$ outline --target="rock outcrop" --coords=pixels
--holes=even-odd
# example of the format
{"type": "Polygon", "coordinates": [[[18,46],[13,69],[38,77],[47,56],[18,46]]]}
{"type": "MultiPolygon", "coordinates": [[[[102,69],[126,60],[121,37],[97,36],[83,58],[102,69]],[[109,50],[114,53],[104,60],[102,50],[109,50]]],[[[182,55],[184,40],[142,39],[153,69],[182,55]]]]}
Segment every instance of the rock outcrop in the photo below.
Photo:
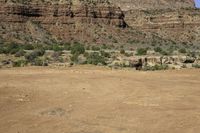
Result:
{"type": "Polygon", "coordinates": [[[126,12],[126,19],[125,19],[128,25],[142,31],[147,31],[152,33],[156,33],[160,36],[166,39],[170,39],[176,42],[192,44],[198,44],[200,38],[199,34],[200,22],[200,18],[199,13],[200,15],[200,10],[192,8],[188,8],[184,9],[178,9],[174,10],[170,9],[152,10],[131,10],[126,12]]]}
{"type": "Polygon", "coordinates": [[[16,4],[8,5],[10,4],[5,4],[0,6],[0,15],[2,19],[1,22],[7,22],[11,23],[13,22],[24,23],[28,21],[31,21],[39,23],[48,25],[49,24],[73,24],[76,22],[93,24],[98,23],[104,23],[102,24],[117,26],[122,27],[126,27],[126,23],[124,21],[124,15],[120,8],[112,6],[96,6],[84,5],[74,6],[70,4],[66,4],[52,5],[49,4],[45,5],[30,4],[26,5],[20,5],[16,4]]]}
{"type": "Polygon", "coordinates": [[[106,2],[106,0],[98,1],[95,3],[85,2],[85,0],[76,0],[80,2],[73,1],[61,3],[53,3],[44,2],[43,4],[39,3],[35,3],[31,2],[27,4],[16,3],[0,2],[0,16],[1,20],[0,25],[0,36],[6,40],[13,38],[15,38],[10,41],[26,42],[30,42],[35,43],[39,42],[46,43],[51,43],[59,41],[69,42],[70,40],[79,41],[94,42],[95,37],[90,37],[97,34],[95,32],[96,29],[102,30],[102,26],[108,29],[112,27],[119,28],[124,28],[127,26],[124,20],[124,14],[120,8],[106,2]]]}
{"type": "Polygon", "coordinates": [[[149,10],[154,9],[152,10],[159,9],[173,9],[186,8],[190,7],[190,8],[194,6],[193,0],[110,0],[110,1],[118,6],[119,6],[123,9],[121,10],[127,10],[125,11],[133,9],[142,10],[140,9],[145,10],[149,10]]]}
{"type": "Polygon", "coordinates": [[[36,43],[49,44],[63,42],[73,42],[78,41],[88,45],[93,44],[103,44],[118,45],[115,47],[120,47],[120,45],[124,45],[130,49],[136,49],[139,47],[152,47],[149,45],[175,45],[179,44],[183,46],[185,44],[193,49],[200,48],[198,44],[200,40],[200,23],[199,10],[193,8],[193,1],[173,0],[156,0],[152,1],[148,0],[140,0],[142,1],[134,0],[93,0],[0,0],[0,40],[4,40],[9,42],[26,43],[30,43],[34,44],[36,43]]]}
{"type": "Polygon", "coordinates": [[[121,58],[123,57],[118,57],[117,59],[112,61],[109,66],[114,67],[112,66],[125,67],[134,67],[138,70],[144,69],[147,67],[163,66],[167,66],[167,68],[181,69],[182,68],[191,68],[196,65],[196,66],[200,66],[200,57],[195,57],[182,55],[166,56],[156,56],[150,55],[152,56],[137,56],[127,57],[121,58]]]}

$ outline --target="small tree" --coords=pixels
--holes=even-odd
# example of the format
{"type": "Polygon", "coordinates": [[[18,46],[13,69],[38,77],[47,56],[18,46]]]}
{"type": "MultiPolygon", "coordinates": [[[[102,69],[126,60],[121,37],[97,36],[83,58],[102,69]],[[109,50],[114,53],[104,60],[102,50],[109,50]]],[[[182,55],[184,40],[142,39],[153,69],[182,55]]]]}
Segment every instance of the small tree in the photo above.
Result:
{"type": "Polygon", "coordinates": [[[72,55],[77,54],[77,55],[84,54],[85,53],[85,49],[83,45],[79,43],[75,43],[71,48],[71,54],[74,54],[72,55]]]}

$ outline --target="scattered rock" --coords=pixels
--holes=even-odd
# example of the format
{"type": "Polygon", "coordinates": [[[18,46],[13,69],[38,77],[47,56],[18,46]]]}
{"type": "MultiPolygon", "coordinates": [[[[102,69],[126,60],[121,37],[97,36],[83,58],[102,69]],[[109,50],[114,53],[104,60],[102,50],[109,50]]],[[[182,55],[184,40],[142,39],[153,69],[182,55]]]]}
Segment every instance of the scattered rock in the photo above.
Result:
{"type": "Polygon", "coordinates": [[[60,117],[66,114],[65,113],[66,111],[64,109],[60,108],[55,108],[51,109],[44,111],[40,113],[41,115],[54,116],[60,116],[60,117]]]}

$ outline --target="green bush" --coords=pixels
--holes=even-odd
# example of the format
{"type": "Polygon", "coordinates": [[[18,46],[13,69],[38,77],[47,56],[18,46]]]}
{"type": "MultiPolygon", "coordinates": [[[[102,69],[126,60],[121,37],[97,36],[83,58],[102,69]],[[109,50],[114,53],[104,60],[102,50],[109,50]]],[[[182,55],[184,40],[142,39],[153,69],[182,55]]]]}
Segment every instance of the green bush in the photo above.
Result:
{"type": "Polygon", "coordinates": [[[164,50],[160,47],[156,47],[155,49],[154,47],[154,51],[160,53],[164,50]]]}
{"type": "Polygon", "coordinates": [[[138,49],[137,50],[136,56],[137,55],[146,55],[147,54],[147,50],[149,49],[145,48],[140,48],[138,49]]]}
{"type": "MultiPolygon", "coordinates": [[[[164,50],[160,47],[156,47],[155,49],[154,47],[154,51],[160,53],[162,55],[169,55],[169,53],[164,50]]],[[[172,51],[173,53],[173,51],[169,49],[169,51],[172,51]]]]}
{"type": "Polygon", "coordinates": [[[42,48],[40,49],[35,49],[33,52],[38,56],[43,56],[45,54],[45,50],[42,48]]]}
{"type": "Polygon", "coordinates": [[[83,45],[79,43],[75,43],[71,48],[71,54],[74,54],[72,55],[77,54],[77,55],[84,54],[85,53],[85,49],[83,45]]]}
{"type": "Polygon", "coordinates": [[[26,50],[34,50],[34,49],[33,45],[29,44],[25,45],[23,45],[23,49],[26,50]]]}
{"type": "Polygon", "coordinates": [[[21,52],[22,53],[23,48],[24,50],[24,46],[16,43],[10,43],[6,44],[1,44],[0,49],[0,54],[4,54],[2,53],[7,54],[15,54],[21,52]]]}
{"type": "Polygon", "coordinates": [[[169,55],[169,53],[163,50],[163,52],[162,50],[160,54],[165,55],[169,55]]]}
{"type": "Polygon", "coordinates": [[[79,54],[73,54],[70,59],[71,59],[72,62],[77,63],[78,61],[79,54]]]}
{"type": "Polygon", "coordinates": [[[32,62],[37,56],[34,52],[29,53],[25,54],[25,58],[28,62],[32,62]]]}
{"type": "Polygon", "coordinates": [[[19,44],[13,43],[8,43],[10,44],[5,44],[3,49],[3,53],[8,54],[14,54],[18,52],[20,48],[19,44]]]}
{"type": "Polygon", "coordinates": [[[1,45],[0,47],[0,54],[3,54],[4,53],[4,49],[1,45]]]}
{"type": "Polygon", "coordinates": [[[121,49],[120,52],[120,54],[125,54],[125,50],[123,49],[121,49]]]}
{"type": "Polygon", "coordinates": [[[160,65],[156,64],[155,66],[146,66],[141,70],[148,71],[153,71],[160,70],[164,70],[168,69],[168,65],[160,65]]]}
{"type": "Polygon", "coordinates": [[[105,44],[104,43],[101,47],[101,49],[108,49],[108,46],[105,44]]]}
{"type": "Polygon", "coordinates": [[[43,56],[45,54],[45,50],[43,49],[35,49],[37,50],[32,51],[34,52],[28,53],[25,55],[25,59],[30,62],[34,61],[38,56],[43,56]]]}
{"type": "Polygon", "coordinates": [[[200,64],[193,64],[192,67],[196,68],[200,68],[200,64]]]}
{"type": "Polygon", "coordinates": [[[92,46],[92,50],[95,51],[100,51],[100,47],[96,46],[92,46]]]}
{"type": "Polygon", "coordinates": [[[64,48],[62,49],[67,50],[71,50],[71,44],[69,43],[65,43],[64,46],[64,48]]]}
{"type": "Polygon", "coordinates": [[[102,50],[101,52],[100,50],[101,56],[108,58],[112,57],[111,56],[110,53],[106,52],[102,50]]]}
{"type": "Polygon", "coordinates": [[[56,44],[55,46],[54,44],[52,50],[57,52],[58,51],[63,51],[65,49],[61,46],[56,44]]]}
{"type": "Polygon", "coordinates": [[[106,61],[104,57],[99,55],[99,53],[97,52],[93,52],[95,53],[92,53],[88,56],[87,61],[88,64],[98,65],[99,64],[106,65],[106,62],[104,61],[106,61]]]}
{"type": "Polygon", "coordinates": [[[18,60],[13,62],[13,67],[21,67],[27,65],[27,61],[23,60],[18,60]]]}
{"type": "Polygon", "coordinates": [[[37,57],[37,58],[34,59],[31,64],[37,66],[43,66],[44,62],[43,64],[43,60],[37,57]]]}
{"type": "Polygon", "coordinates": [[[185,48],[181,48],[180,50],[179,48],[179,53],[186,54],[184,53],[188,53],[187,52],[185,48]]]}
{"type": "Polygon", "coordinates": [[[86,50],[90,50],[90,46],[88,46],[90,45],[86,46],[86,50]]]}
{"type": "Polygon", "coordinates": [[[125,53],[126,58],[127,57],[129,57],[133,56],[133,53],[125,53]]]}
{"type": "Polygon", "coordinates": [[[84,54],[84,57],[88,57],[89,55],[88,51],[87,53],[86,51],[84,54]]]}

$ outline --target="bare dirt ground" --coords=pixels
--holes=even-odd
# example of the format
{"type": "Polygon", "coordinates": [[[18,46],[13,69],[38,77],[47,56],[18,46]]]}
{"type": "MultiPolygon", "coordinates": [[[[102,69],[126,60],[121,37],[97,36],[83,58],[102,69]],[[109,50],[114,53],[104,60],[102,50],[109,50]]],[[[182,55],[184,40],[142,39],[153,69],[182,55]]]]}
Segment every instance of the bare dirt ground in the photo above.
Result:
{"type": "Polygon", "coordinates": [[[92,67],[79,67],[63,69],[57,69],[34,67],[24,68],[0,69],[0,133],[196,133],[200,132],[200,70],[180,70],[152,72],[144,72],[121,70],[109,70],[104,68],[92,67]]]}

